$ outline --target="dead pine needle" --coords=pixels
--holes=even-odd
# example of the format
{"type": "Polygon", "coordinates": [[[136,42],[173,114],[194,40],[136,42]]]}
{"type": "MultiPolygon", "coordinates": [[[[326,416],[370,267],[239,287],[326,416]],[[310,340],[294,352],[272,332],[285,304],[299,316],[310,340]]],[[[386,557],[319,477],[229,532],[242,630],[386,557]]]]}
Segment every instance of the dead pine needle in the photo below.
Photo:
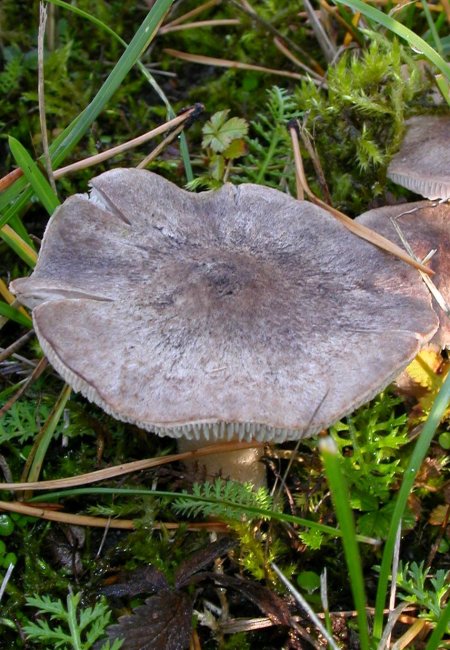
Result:
{"type": "MultiPolygon", "coordinates": [[[[134,520],[124,519],[115,519],[68,513],[54,510],[52,507],[44,507],[38,504],[32,505],[19,502],[10,502],[0,501],[0,511],[6,511],[34,517],[49,521],[72,525],[106,528],[112,528],[126,530],[133,530],[136,528],[134,520]]],[[[174,523],[176,522],[154,522],[151,528],[156,529],[176,530],[182,526],[191,531],[224,532],[228,531],[228,526],[222,522],[174,523]]]]}
{"type": "Polygon", "coordinates": [[[167,25],[160,28],[159,33],[161,35],[172,32],[198,28],[210,27],[231,26],[235,26],[240,24],[240,19],[218,19],[216,20],[207,20],[181,24],[173,25],[167,25]]]}
{"type": "Polygon", "coordinates": [[[194,63],[198,63],[204,65],[216,66],[234,69],[249,70],[291,78],[300,80],[304,78],[304,75],[284,70],[268,68],[267,67],[231,60],[212,57],[201,55],[192,54],[169,48],[165,48],[164,52],[169,55],[179,59],[194,63]]]}
{"type": "Polygon", "coordinates": [[[1,489],[19,491],[29,489],[36,490],[59,489],[82,486],[103,480],[110,479],[130,473],[152,468],[177,461],[183,461],[187,459],[194,459],[214,454],[227,453],[232,451],[255,448],[257,446],[263,446],[262,443],[248,442],[232,442],[223,442],[203,447],[199,449],[165,456],[134,461],[84,474],[73,477],[51,480],[30,482],[8,483],[0,483],[1,489]]]}
{"type": "Polygon", "coordinates": [[[184,128],[184,124],[181,124],[171,133],[165,138],[137,165],[137,169],[142,169],[146,167],[157,158],[167,145],[177,138],[184,128]]]}
{"type": "Polygon", "coordinates": [[[298,59],[283,42],[279,37],[274,37],[273,40],[274,44],[280,52],[284,54],[293,64],[302,69],[309,74],[315,83],[320,84],[320,86],[326,88],[327,86],[325,79],[311,68],[298,59]]]}
{"type": "Polygon", "coordinates": [[[105,151],[72,164],[66,166],[55,171],[54,176],[58,178],[67,174],[96,165],[128,150],[136,147],[188,121],[194,115],[198,114],[200,105],[190,107],[174,118],[163,124],[133,139],[105,151]]]}
{"type": "Polygon", "coordinates": [[[181,16],[165,24],[162,29],[175,26],[185,22],[191,19],[210,8],[211,8],[220,4],[222,0],[209,0],[192,10],[187,12],[181,16]]]}
{"type": "Polygon", "coordinates": [[[15,181],[23,176],[23,170],[20,168],[16,168],[10,172],[0,179],[0,192],[2,192],[15,183],[15,181]]]}
{"type": "Polygon", "coordinates": [[[46,169],[49,182],[55,195],[57,195],[55,180],[53,172],[49,148],[48,135],[46,122],[45,99],[44,53],[44,42],[47,17],[47,8],[42,1],[40,4],[40,13],[38,37],[38,101],[40,124],[44,162],[46,169]]]}
{"type": "Polygon", "coordinates": [[[13,354],[17,352],[27,343],[33,338],[34,334],[34,329],[32,329],[19,338],[6,348],[0,350],[0,362],[1,362],[7,359],[13,354]]]}
{"type": "Polygon", "coordinates": [[[43,357],[36,366],[31,374],[28,378],[17,391],[4,405],[0,410],[0,418],[2,418],[5,414],[14,404],[25,392],[28,388],[31,385],[40,377],[46,368],[48,364],[47,358],[43,357]]]}

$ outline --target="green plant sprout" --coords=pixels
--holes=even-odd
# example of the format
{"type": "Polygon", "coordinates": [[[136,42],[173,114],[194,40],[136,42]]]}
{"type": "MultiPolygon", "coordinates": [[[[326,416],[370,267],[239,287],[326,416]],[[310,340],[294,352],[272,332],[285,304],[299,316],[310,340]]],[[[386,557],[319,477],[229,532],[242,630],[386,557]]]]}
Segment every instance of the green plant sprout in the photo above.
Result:
{"type": "Polygon", "coordinates": [[[228,180],[233,162],[246,153],[245,137],[248,131],[248,124],[245,119],[236,117],[228,118],[229,109],[215,112],[202,128],[202,147],[206,153],[208,168],[208,173],[197,176],[194,180],[187,184],[187,189],[194,190],[199,188],[216,189],[228,180]]]}
{"type": "MultiPolygon", "coordinates": [[[[274,86],[267,91],[268,99],[264,107],[264,111],[259,112],[256,117],[251,123],[251,135],[248,139],[249,152],[245,159],[245,174],[248,181],[279,188],[287,174],[287,166],[292,157],[290,138],[286,126],[290,120],[300,117],[302,113],[294,97],[285,89],[274,86]]],[[[244,172],[243,167],[240,172],[244,172]]]]}
{"type": "MultiPolygon", "coordinates": [[[[37,608],[39,617],[37,622],[28,621],[23,627],[28,640],[34,643],[39,643],[41,648],[57,648],[61,650],[88,650],[94,647],[95,642],[103,637],[110,620],[111,613],[104,601],[97,602],[93,607],[79,608],[81,593],[69,593],[65,604],[59,599],[53,599],[48,596],[40,596],[28,597],[26,601],[28,606],[37,608]]],[[[101,646],[101,650],[118,650],[123,645],[121,641],[116,640],[111,646],[108,640],[101,646]]]]}
{"type": "MultiPolygon", "coordinates": [[[[420,608],[419,617],[423,618],[435,624],[441,615],[449,593],[449,587],[450,571],[439,569],[434,572],[429,568],[424,568],[424,561],[419,563],[415,562],[400,564],[397,576],[398,596],[401,601],[413,604],[420,608]]],[[[450,626],[447,631],[450,632],[450,626]]]]}
{"type": "Polygon", "coordinates": [[[396,409],[402,404],[402,400],[391,395],[386,391],[378,396],[372,403],[361,408],[353,415],[331,427],[330,432],[342,455],[342,466],[350,488],[350,502],[353,508],[363,513],[358,519],[357,528],[363,534],[385,537],[389,529],[391,509],[388,505],[392,498],[392,487],[402,476],[404,469],[399,452],[409,441],[407,418],[405,414],[397,414],[396,409]]]}

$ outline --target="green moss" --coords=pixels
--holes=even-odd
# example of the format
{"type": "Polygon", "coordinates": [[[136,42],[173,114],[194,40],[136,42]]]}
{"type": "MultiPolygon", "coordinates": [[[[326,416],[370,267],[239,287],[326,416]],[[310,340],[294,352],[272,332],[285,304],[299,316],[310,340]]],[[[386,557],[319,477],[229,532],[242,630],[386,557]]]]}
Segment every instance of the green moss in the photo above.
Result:
{"type": "Polygon", "coordinates": [[[388,162],[398,148],[403,135],[405,118],[418,110],[424,111],[429,83],[421,74],[418,66],[406,56],[405,52],[398,42],[377,39],[365,51],[345,54],[337,64],[328,68],[327,89],[320,89],[311,82],[302,83],[294,95],[303,114],[303,122],[310,134],[318,153],[329,188],[335,206],[352,215],[362,212],[385,191],[385,175],[388,162]]]}

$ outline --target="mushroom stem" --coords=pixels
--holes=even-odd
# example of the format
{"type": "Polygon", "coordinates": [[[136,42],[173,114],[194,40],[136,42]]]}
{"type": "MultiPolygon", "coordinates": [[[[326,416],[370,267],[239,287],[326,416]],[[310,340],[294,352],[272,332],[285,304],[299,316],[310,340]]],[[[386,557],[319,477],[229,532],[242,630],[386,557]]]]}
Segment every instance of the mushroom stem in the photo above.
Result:
{"type": "MultiPolygon", "coordinates": [[[[238,449],[231,451],[224,451],[199,458],[193,456],[193,458],[183,462],[187,467],[192,470],[196,467],[204,468],[206,473],[206,479],[209,480],[220,475],[225,478],[247,483],[251,483],[256,489],[266,485],[266,469],[261,460],[264,453],[264,447],[254,441],[257,446],[244,449],[238,449]]],[[[188,440],[181,437],[178,441],[178,448],[179,452],[195,451],[202,448],[217,444],[217,441],[211,440],[188,440]]]]}

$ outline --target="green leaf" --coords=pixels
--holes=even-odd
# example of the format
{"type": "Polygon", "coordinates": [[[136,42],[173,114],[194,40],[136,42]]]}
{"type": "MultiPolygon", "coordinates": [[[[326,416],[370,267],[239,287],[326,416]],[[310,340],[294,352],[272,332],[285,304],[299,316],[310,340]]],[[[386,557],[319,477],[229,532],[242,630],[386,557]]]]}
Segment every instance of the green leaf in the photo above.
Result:
{"type": "Polygon", "coordinates": [[[215,113],[207,123],[203,126],[203,135],[202,146],[211,148],[214,152],[218,153],[222,152],[230,145],[233,140],[242,138],[248,133],[248,124],[245,119],[236,117],[226,119],[230,109],[226,109],[215,113]]]}
{"type": "MultiPolygon", "coordinates": [[[[26,598],[27,605],[37,608],[41,618],[36,622],[27,621],[23,628],[29,640],[46,642],[45,647],[49,647],[52,641],[52,647],[79,650],[86,650],[93,647],[95,642],[104,635],[110,619],[111,612],[104,601],[97,602],[93,607],[79,608],[81,593],[73,594],[69,592],[65,604],[59,599],[54,600],[50,597],[45,595],[26,598]],[[57,623],[62,621],[63,627],[57,623]]],[[[109,650],[119,650],[122,641],[117,641],[112,646],[107,641],[102,647],[109,650]]]]}
{"type": "Polygon", "coordinates": [[[233,160],[242,156],[246,153],[247,149],[246,144],[244,139],[240,138],[232,141],[230,145],[223,151],[224,158],[233,160]]]}
{"type": "Polygon", "coordinates": [[[28,152],[19,141],[11,136],[8,139],[10,149],[17,163],[22,170],[26,178],[29,182],[38,198],[49,214],[50,216],[60,204],[58,199],[42,173],[28,152]]]}
{"type": "Polygon", "coordinates": [[[332,437],[320,439],[319,446],[324,467],[328,482],[335,511],[342,533],[344,553],[350,580],[350,584],[356,611],[361,650],[369,650],[370,645],[366,606],[367,601],[365,591],[361,559],[358,546],[353,516],[349,503],[349,493],[342,466],[342,459],[332,437]]]}
{"type": "Polygon", "coordinates": [[[210,163],[210,173],[213,180],[220,181],[223,179],[225,168],[225,160],[223,156],[219,154],[215,154],[211,156],[210,163]]]}

